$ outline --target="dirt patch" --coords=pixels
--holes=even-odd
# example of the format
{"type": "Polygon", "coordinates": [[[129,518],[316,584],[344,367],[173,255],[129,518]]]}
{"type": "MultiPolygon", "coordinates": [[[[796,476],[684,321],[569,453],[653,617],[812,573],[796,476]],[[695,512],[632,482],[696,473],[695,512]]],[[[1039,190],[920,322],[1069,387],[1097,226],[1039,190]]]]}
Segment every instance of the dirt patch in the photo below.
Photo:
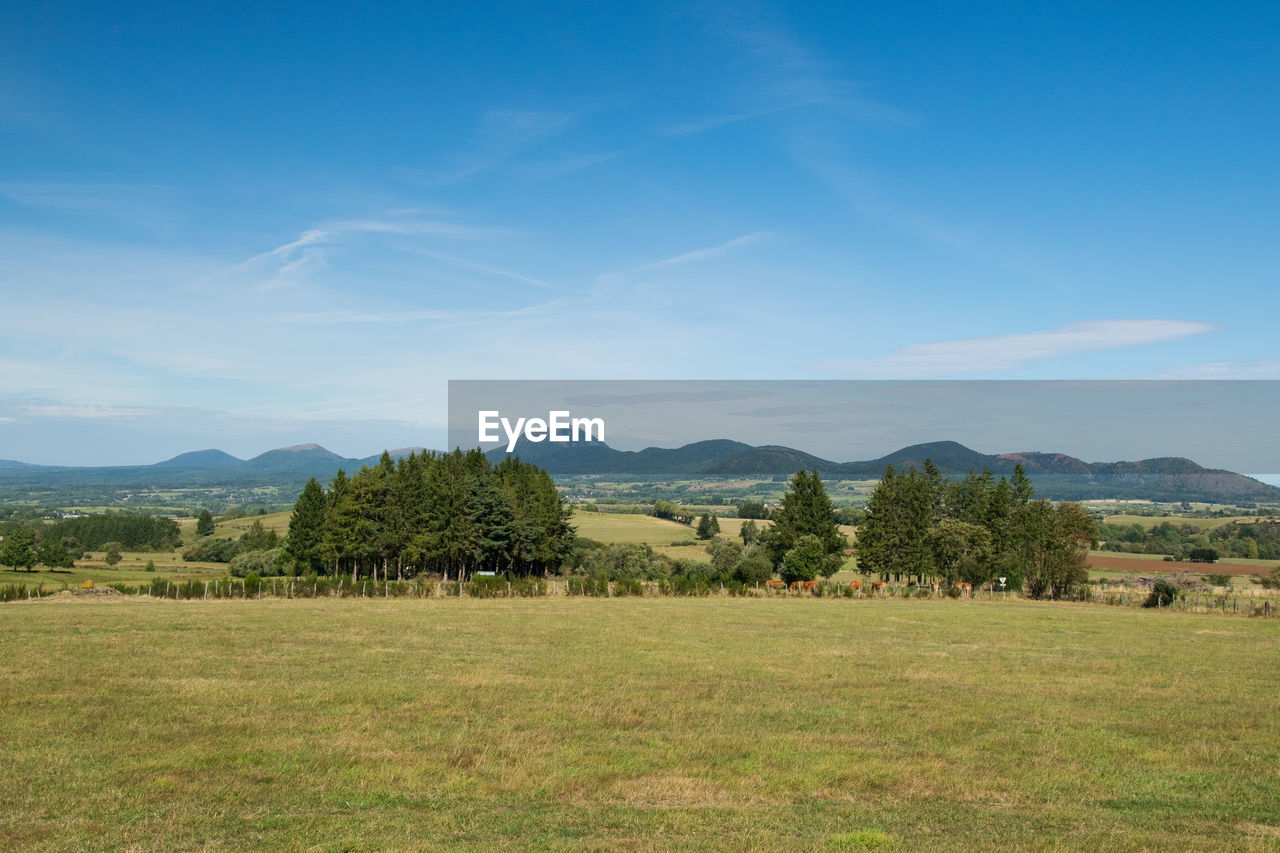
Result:
{"type": "Polygon", "coordinates": [[[1200,563],[1185,561],[1169,561],[1134,558],[1089,555],[1088,564],[1094,569],[1140,574],[1175,574],[1185,572],[1198,576],[1215,573],[1239,576],[1248,576],[1270,572],[1268,567],[1225,563],[1200,563]]]}

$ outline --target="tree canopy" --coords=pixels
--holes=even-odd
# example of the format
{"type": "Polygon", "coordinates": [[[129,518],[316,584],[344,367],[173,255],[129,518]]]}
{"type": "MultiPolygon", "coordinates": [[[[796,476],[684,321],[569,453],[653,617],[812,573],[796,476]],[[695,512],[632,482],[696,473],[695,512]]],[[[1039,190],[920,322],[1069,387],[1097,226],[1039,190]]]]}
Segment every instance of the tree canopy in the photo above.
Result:
{"type": "Polygon", "coordinates": [[[1088,546],[1098,537],[1095,521],[1080,504],[1033,500],[1031,482],[1019,464],[1012,477],[995,479],[989,471],[971,472],[959,481],[946,480],[928,459],[921,470],[897,471],[890,465],[868,502],[865,518],[858,529],[856,546],[860,570],[890,578],[940,578],[948,582],[965,581],[977,586],[1003,575],[1015,589],[1025,586],[1031,596],[1058,598],[1088,578],[1085,560],[1088,546]]]}
{"type": "Polygon", "coordinates": [[[814,555],[821,553],[812,577],[791,577],[790,580],[807,580],[817,576],[831,577],[843,563],[843,551],[848,543],[835,522],[832,505],[818,472],[800,470],[793,476],[779,506],[771,515],[774,524],[758,533],[758,542],[770,558],[772,564],[780,568],[784,580],[788,579],[789,565],[797,570],[807,571],[814,555]],[[803,549],[787,564],[787,553],[798,547],[803,549]],[[803,539],[812,536],[817,544],[803,539]]]}
{"type": "Polygon", "coordinates": [[[575,534],[568,522],[570,511],[545,470],[510,456],[494,466],[479,450],[414,454],[393,462],[385,451],[377,465],[364,467],[351,478],[340,469],[326,493],[313,479],[296,501],[289,529],[287,551],[295,572],[386,576],[392,570],[398,578],[427,571],[456,577],[484,570],[526,575],[558,570],[572,548],[575,534]]]}

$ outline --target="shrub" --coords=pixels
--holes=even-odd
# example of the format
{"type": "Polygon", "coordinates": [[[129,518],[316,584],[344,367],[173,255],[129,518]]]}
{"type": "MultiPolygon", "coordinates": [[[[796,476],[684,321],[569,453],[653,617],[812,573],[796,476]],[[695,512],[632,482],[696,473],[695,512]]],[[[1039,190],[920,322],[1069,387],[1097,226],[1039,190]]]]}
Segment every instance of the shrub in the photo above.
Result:
{"type": "Polygon", "coordinates": [[[1163,580],[1157,580],[1154,585],[1148,597],[1144,602],[1142,606],[1146,608],[1165,607],[1171,605],[1177,596],[1177,588],[1172,584],[1163,580]]]}
{"type": "Polygon", "coordinates": [[[1215,573],[1207,575],[1202,578],[1203,581],[1213,586],[1219,586],[1223,587],[1232,585],[1230,575],[1223,573],[1215,573]]]}
{"type": "Polygon", "coordinates": [[[147,572],[155,572],[156,568],[154,560],[149,559],[146,563],[144,571],[147,572]]]}
{"type": "Polygon", "coordinates": [[[230,561],[229,572],[233,577],[246,577],[251,573],[261,577],[280,576],[286,574],[291,562],[282,547],[263,551],[252,551],[239,554],[230,561]]]}

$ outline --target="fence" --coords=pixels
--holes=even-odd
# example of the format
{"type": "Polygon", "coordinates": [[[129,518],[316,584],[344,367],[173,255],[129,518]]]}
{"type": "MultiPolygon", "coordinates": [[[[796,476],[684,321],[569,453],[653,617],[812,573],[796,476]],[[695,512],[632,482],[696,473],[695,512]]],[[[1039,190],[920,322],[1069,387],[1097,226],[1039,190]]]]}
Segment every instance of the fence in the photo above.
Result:
{"type": "MultiPolygon", "coordinates": [[[[914,584],[893,584],[873,592],[865,581],[862,589],[851,589],[848,585],[822,581],[811,591],[777,589],[761,584],[723,583],[677,577],[660,581],[608,580],[602,577],[580,576],[554,579],[480,576],[468,581],[441,581],[425,578],[400,581],[307,576],[257,578],[252,576],[241,579],[193,580],[179,581],[156,578],[142,585],[110,584],[116,594],[175,600],[354,598],[396,598],[617,597],[722,597],[796,598],[833,597],[856,599],[890,598],[909,599],[956,597],[914,584]]],[[[1280,618],[1280,599],[1274,596],[1183,592],[1164,610],[1264,618],[1280,618]]],[[[1140,589],[1085,589],[1070,600],[1089,601],[1109,606],[1142,607],[1149,593],[1140,589]]],[[[41,586],[12,584],[0,587],[0,602],[39,599],[61,594],[103,594],[103,589],[63,589],[52,592],[41,586]]],[[[997,600],[1022,597],[1010,591],[974,589],[972,599],[997,600]]]]}

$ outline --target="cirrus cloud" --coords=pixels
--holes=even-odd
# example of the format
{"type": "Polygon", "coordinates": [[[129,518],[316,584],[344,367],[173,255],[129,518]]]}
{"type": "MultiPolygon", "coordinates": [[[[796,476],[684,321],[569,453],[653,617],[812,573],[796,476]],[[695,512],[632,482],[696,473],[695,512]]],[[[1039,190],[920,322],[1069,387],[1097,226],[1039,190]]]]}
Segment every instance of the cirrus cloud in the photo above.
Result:
{"type": "Polygon", "coordinates": [[[1067,324],[1052,329],[1007,335],[913,344],[879,358],[829,362],[818,365],[818,370],[839,375],[872,378],[928,378],[1008,371],[1039,361],[1081,353],[1158,343],[1216,331],[1218,327],[1208,323],[1167,319],[1111,319],[1067,324]]]}

